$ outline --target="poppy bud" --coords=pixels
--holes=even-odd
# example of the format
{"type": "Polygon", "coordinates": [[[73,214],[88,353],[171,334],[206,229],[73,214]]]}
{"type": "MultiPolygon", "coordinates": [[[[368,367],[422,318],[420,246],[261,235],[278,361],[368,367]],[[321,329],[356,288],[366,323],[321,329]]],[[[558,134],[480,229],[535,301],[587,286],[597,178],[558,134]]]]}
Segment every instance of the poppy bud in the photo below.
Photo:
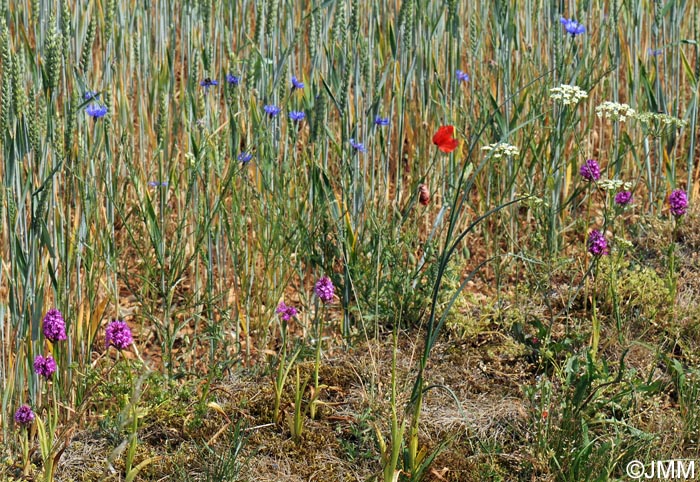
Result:
{"type": "Polygon", "coordinates": [[[430,195],[429,191],[428,186],[424,184],[420,184],[419,187],[419,201],[423,206],[427,206],[429,204],[430,200],[430,195]]]}

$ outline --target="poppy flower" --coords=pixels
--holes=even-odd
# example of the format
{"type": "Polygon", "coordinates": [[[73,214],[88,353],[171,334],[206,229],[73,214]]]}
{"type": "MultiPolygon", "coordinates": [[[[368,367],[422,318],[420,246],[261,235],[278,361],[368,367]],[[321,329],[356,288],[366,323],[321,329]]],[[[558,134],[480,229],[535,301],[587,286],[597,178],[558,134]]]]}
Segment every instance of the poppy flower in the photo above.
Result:
{"type": "Polygon", "coordinates": [[[433,137],[433,143],[438,146],[440,150],[446,153],[450,153],[456,149],[458,145],[458,140],[453,138],[454,134],[454,126],[441,126],[433,137]]]}

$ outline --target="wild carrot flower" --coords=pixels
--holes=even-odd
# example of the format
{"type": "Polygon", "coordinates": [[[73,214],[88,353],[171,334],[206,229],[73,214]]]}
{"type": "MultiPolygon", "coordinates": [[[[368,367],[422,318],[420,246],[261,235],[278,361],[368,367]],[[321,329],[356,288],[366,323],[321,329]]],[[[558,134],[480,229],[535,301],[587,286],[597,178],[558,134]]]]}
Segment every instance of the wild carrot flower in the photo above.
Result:
{"type": "Polygon", "coordinates": [[[623,181],[619,179],[603,179],[598,181],[598,186],[602,189],[608,191],[617,191],[621,189],[628,191],[632,188],[632,183],[623,181]]]}
{"type": "Polygon", "coordinates": [[[374,121],[375,125],[380,126],[386,126],[390,124],[390,120],[389,117],[383,118],[379,115],[376,115],[374,121]]]}
{"type": "Polygon", "coordinates": [[[687,121],[662,113],[643,112],[635,114],[635,118],[641,125],[646,133],[654,137],[660,137],[670,130],[681,129],[687,125],[687,121]]]}
{"type": "Polygon", "coordinates": [[[43,320],[43,331],[45,338],[53,342],[66,340],[65,321],[60,311],[56,309],[50,309],[46,314],[43,320]]]}
{"type": "Polygon", "coordinates": [[[314,292],[323,303],[330,303],[333,299],[334,294],[335,290],[334,286],[331,280],[328,276],[322,276],[316,283],[314,287],[314,292]]]}
{"type": "Polygon", "coordinates": [[[27,425],[32,423],[35,417],[35,415],[30,406],[26,405],[21,405],[17,410],[14,415],[15,422],[21,425],[27,425]]]}
{"type": "Polygon", "coordinates": [[[615,204],[622,207],[630,204],[633,198],[632,193],[629,191],[620,191],[615,195],[614,200],[615,204]]]}
{"type": "Polygon", "coordinates": [[[107,114],[108,110],[107,106],[103,106],[92,104],[86,107],[86,111],[90,116],[96,119],[103,117],[107,114]]]}
{"type": "Polygon", "coordinates": [[[669,196],[669,202],[671,210],[672,216],[679,217],[686,214],[688,206],[688,200],[687,195],[685,191],[681,189],[675,189],[669,196]]]}
{"type": "Polygon", "coordinates": [[[561,101],[563,105],[576,105],[580,100],[588,97],[588,93],[577,86],[573,86],[567,84],[563,84],[558,87],[552,88],[550,90],[550,99],[561,101]]]}
{"type": "Polygon", "coordinates": [[[603,255],[608,254],[609,251],[607,241],[604,235],[601,231],[597,230],[592,230],[589,235],[588,240],[588,252],[595,256],[599,256],[603,255]]]}
{"type": "Polygon", "coordinates": [[[457,69],[459,70],[456,70],[456,77],[459,83],[460,82],[467,82],[470,80],[470,76],[466,73],[461,70],[457,69]]]}
{"type": "Polygon", "coordinates": [[[116,320],[109,323],[106,328],[105,335],[105,340],[107,349],[111,345],[112,345],[119,350],[123,350],[133,343],[133,338],[129,327],[126,322],[116,320]]]}
{"type": "Polygon", "coordinates": [[[519,155],[519,149],[515,146],[502,142],[491,144],[487,146],[482,147],[482,151],[493,151],[492,157],[496,159],[503,157],[515,157],[519,155]]]}
{"type": "Polygon", "coordinates": [[[585,33],[586,29],[583,25],[572,19],[567,19],[563,17],[560,20],[560,22],[564,27],[567,32],[573,37],[585,33]]]}
{"type": "Polygon", "coordinates": [[[606,101],[596,107],[597,116],[600,118],[604,117],[611,120],[616,121],[625,122],[629,118],[633,118],[636,112],[628,104],[606,101]]]}
{"type": "Polygon", "coordinates": [[[281,108],[275,105],[271,104],[269,105],[265,105],[263,109],[267,114],[270,118],[276,117],[281,111],[281,108]]]}
{"type": "Polygon", "coordinates": [[[206,91],[209,87],[216,86],[219,84],[217,80],[214,80],[208,77],[201,81],[200,82],[200,86],[204,87],[206,91]]]}
{"type": "Polygon", "coordinates": [[[291,120],[295,122],[301,122],[305,117],[305,113],[301,111],[291,111],[289,114],[290,121],[291,120]]]}
{"type": "Polygon", "coordinates": [[[38,355],[35,358],[33,365],[35,373],[46,378],[50,378],[57,369],[57,365],[54,359],[50,354],[45,357],[38,355]]]}
{"type": "Polygon", "coordinates": [[[230,73],[226,75],[226,79],[227,83],[233,86],[237,86],[240,84],[241,78],[240,76],[236,76],[230,73]]]}
{"type": "Polygon", "coordinates": [[[362,152],[362,153],[366,152],[366,149],[363,143],[357,142],[356,143],[355,139],[351,138],[349,141],[351,146],[355,152],[362,152]]]}
{"type": "Polygon", "coordinates": [[[237,157],[238,161],[243,162],[241,163],[246,164],[252,159],[253,155],[254,154],[250,153],[244,151],[240,153],[237,157]]]}
{"type": "Polygon", "coordinates": [[[276,311],[280,316],[283,321],[288,321],[295,316],[299,313],[295,307],[287,305],[283,302],[280,302],[278,306],[276,311]]]}
{"type": "Polygon", "coordinates": [[[600,167],[598,163],[595,159],[588,159],[581,167],[579,171],[581,176],[585,179],[589,181],[596,181],[600,179],[601,174],[600,167]]]}
{"type": "Polygon", "coordinates": [[[453,138],[455,129],[451,124],[446,126],[441,126],[433,137],[432,142],[438,146],[439,150],[446,153],[450,153],[456,149],[459,143],[456,139],[453,138]]]}
{"type": "Polygon", "coordinates": [[[304,88],[304,83],[298,80],[296,76],[292,76],[291,81],[292,86],[292,90],[300,90],[304,88]]]}

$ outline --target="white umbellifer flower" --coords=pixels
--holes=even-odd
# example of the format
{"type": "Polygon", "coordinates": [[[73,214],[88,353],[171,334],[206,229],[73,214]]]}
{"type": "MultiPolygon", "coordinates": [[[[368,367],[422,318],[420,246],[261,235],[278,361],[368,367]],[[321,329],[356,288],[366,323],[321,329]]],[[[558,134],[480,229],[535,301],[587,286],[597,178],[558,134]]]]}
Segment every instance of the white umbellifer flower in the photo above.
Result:
{"type": "Polygon", "coordinates": [[[603,179],[598,181],[598,186],[605,190],[614,191],[618,190],[623,185],[623,181],[615,179],[603,179]]]}
{"type": "Polygon", "coordinates": [[[625,182],[621,180],[617,179],[602,179],[596,182],[601,189],[609,191],[617,191],[621,189],[626,191],[631,190],[632,186],[632,182],[625,182]]]}
{"type": "Polygon", "coordinates": [[[616,121],[625,122],[627,118],[632,118],[635,114],[635,110],[627,104],[607,101],[596,107],[596,112],[599,118],[606,117],[604,118],[616,121]]]}
{"type": "Polygon", "coordinates": [[[614,239],[616,245],[623,248],[631,248],[633,247],[633,243],[621,237],[615,236],[614,239]]]}
{"type": "Polygon", "coordinates": [[[561,101],[565,105],[576,105],[580,100],[588,97],[587,92],[579,88],[580,87],[566,84],[563,84],[558,87],[550,89],[551,94],[550,99],[561,101]]]}
{"type": "Polygon", "coordinates": [[[505,143],[501,142],[492,144],[482,147],[482,150],[487,151],[493,151],[493,157],[497,159],[503,157],[514,157],[519,155],[519,149],[515,146],[505,143]]]}
{"type": "Polygon", "coordinates": [[[643,112],[645,113],[640,113],[635,116],[638,121],[645,125],[653,124],[663,124],[663,126],[669,127],[673,126],[679,129],[684,127],[687,125],[687,121],[674,117],[670,116],[666,114],[659,113],[643,112]]]}

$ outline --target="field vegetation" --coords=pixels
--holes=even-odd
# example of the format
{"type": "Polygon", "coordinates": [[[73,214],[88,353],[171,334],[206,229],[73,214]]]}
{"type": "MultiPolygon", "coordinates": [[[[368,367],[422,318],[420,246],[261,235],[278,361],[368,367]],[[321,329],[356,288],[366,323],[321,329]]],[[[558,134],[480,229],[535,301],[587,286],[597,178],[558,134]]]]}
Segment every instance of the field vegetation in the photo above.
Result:
{"type": "Polygon", "coordinates": [[[684,0],[522,1],[394,0],[3,0],[0,11],[0,481],[403,481],[627,481],[635,461],[700,460],[700,256],[698,112],[700,72],[700,6],[684,0]]]}

